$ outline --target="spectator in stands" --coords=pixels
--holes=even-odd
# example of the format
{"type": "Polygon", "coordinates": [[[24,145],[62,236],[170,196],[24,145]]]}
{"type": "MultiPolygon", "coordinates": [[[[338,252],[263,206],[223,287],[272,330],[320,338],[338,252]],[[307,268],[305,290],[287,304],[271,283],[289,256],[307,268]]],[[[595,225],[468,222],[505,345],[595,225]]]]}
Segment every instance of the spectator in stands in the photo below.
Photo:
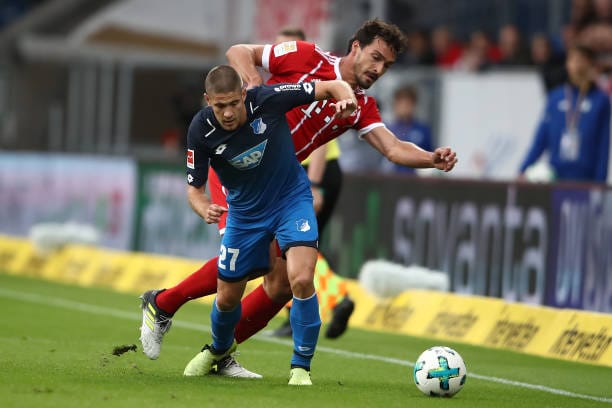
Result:
{"type": "Polygon", "coordinates": [[[599,62],[601,67],[608,71],[612,71],[612,0],[595,0],[594,3],[595,16],[590,24],[586,25],[579,33],[579,40],[592,48],[599,54],[599,62]]]}
{"type": "MultiPolygon", "coordinates": [[[[419,121],[414,118],[414,113],[418,100],[418,94],[415,87],[409,85],[397,89],[394,94],[393,103],[394,120],[387,125],[388,129],[395,134],[400,140],[411,142],[426,150],[431,151],[433,143],[429,126],[419,121]]],[[[393,172],[405,174],[415,174],[415,169],[396,165],[383,158],[381,166],[382,171],[387,172],[393,172]]]]}
{"type": "Polygon", "coordinates": [[[608,166],[610,134],[610,101],[608,96],[594,85],[596,54],[592,49],[582,45],[578,45],[569,50],[566,65],[569,77],[568,82],[550,92],[542,121],[539,125],[532,144],[520,168],[521,178],[528,167],[534,164],[546,150],[549,154],[549,162],[558,180],[572,180],[596,182],[606,182],[608,166]]]}
{"type": "Polygon", "coordinates": [[[432,34],[432,45],[435,57],[435,62],[437,66],[444,68],[452,68],[460,58],[463,52],[461,44],[454,39],[451,32],[447,27],[442,26],[435,29],[432,34]]]}
{"type": "Polygon", "coordinates": [[[596,22],[608,24],[612,24],[612,0],[594,0],[595,18],[596,22]]]}
{"type": "Polygon", "coordinates": [[[461,58],[455,65],[455,68],[476,72],[488,69],[492,63],[496,63],[500,61],[501,55],[499,48],[493,44],[491,42],[487,34],[483,31],[477,30],[470,35],[470,41],[461,58]]]}
{"type": "Polygon", "coordinates": [[[563,26],[561,30],[560,37],[555,40],[556,51],[564,57],[569,49],[573,48],[577,43],[578,36],[578,32],[576,28],[572,24],[568,24],[563,26]]]}
{"type": "Polygon", "coordinates": [[[408,43],[407,51],[402,58],[402,62],[413,65],[435,65],[435,57],[430,45],[429,35],[426,30],[416,30],[407,35],[408,43]]]}
{"type": "Polygon", "coordinates": [[[529,64],[529,55],[522,41],[521,35],[516,26],[509,24],[502,27],[499,32],[499,45],[501,56],[499,64],[505,66],[520,66],[529,64]]]}
{"type": "Polygon", "coordinates": [[[553,53],[552,45],[548,37],[544,34],[537,34],[532,37],[530,52],[532,64],[536,66],[540,72],[547,92],[567,81],[567,74],[564,65],[564,60],[562,56],[553,53]]]}
{"type": "Polygon", "coordinates": [[[596,18],[593,0],[573,0],[570,11],[570,25],[578,32],[594,22],[596,18]]]}

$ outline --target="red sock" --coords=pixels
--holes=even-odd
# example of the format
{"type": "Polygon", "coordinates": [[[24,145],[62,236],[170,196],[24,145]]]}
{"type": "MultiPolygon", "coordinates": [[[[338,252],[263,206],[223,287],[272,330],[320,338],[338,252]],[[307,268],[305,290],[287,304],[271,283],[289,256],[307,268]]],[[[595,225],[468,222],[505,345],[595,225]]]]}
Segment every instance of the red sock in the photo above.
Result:
{"type": "Polygon", "coordinates": [[[242,299],[242,313],[241,318],[235,329],[235,338],[237,343],[241,343],[265,327],[270,320],[285,306],[285,303],[277,303],[271,300],[266,293],[262,285],[260,285],[254,290],[242,299]]]}
{"type": "Polygon", "coordinates": [[[168,313],[173,314],[184,304],[190,300],[216,293],[217,289],[217,276],[218,272],[217,265],[218,256],[207,261],[202,267],[183,280],[179,284],[160,293],[155,300],[159,308],[168,313]]]}

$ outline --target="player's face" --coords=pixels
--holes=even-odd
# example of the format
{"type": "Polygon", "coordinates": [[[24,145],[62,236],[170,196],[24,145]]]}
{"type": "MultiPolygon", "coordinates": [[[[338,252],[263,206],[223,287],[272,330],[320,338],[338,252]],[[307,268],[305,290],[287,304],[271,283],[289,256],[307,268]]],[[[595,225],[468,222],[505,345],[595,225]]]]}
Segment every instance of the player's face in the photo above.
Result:
{"type": "Polygon", "coordinates": [[[395,62],[396,56],[390,46],[382,39],[377,37],[369,44],[362,48],[357,44],[357,47],[354,66],[354,72],[357,83],[361,88],[367,89],[381,76],[385,73],[390,66],[395,62]]]}
{"type": "Polygon", "coordinates": [[[580,83],[586,79],[590,79],[592,72],[592,63],[583,55],[579,52],[574,50],[570,50],[566,62],[566,67],[570,78],[572,82],[576,83],[580,83]]]}
{"type": "Polygon", "coordinates": [[[215,117],[224,130],[231,131],[236,130],[246,122],[247,114],[244,102],[246,95],[246,90],[225,93],[213,93],[205,95],[208,105],[212,107],[215,117]]]}

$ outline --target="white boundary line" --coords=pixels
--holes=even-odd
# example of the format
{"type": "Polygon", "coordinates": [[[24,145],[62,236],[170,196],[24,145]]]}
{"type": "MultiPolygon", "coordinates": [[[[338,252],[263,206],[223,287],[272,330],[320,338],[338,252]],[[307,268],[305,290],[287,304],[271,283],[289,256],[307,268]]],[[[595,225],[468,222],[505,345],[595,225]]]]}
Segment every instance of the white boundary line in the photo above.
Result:
{"type": "MultiPolygon", "coordinates": [[[[140,313],[127,312],[119,309],[108,308],[80,302],[47,296],[29,292],[16,291],[0,288],[0,296],[5,298],[73,310],[99,315],[108,316],[129,320],[139,321],[142,317],[140,313]]],[[[612,403],[612,398],[602,397],[576,393],[546,386],[477,374],[470,372],[469,377],[481,380],[522,388],[545,392],[551,394],[606,403],[612,403]]],[[[380,361],[403,366],[413,367],[414,363],[406,360],[349,351],[317,345],[317,351],[358,359],[380,361]]],[[[174,326],[199,331],[210,332],[210,326],[182,321],[173,321],[174,326]]],[[[282,344],[292,348],[291,341],[260,335],[256,335],[254,339],[271,343],[282,344]]]]}

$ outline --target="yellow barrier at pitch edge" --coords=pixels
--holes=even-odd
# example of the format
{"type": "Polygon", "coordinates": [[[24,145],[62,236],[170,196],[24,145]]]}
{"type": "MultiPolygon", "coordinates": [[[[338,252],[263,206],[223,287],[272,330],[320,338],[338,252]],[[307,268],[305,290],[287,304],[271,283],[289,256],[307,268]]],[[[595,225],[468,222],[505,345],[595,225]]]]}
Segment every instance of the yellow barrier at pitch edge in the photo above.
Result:
{"type": "MultiPolygon", "coordinates": [[[[612,367],[612,315],[573,310],[563,310],[546,307],[509,303],[499,299],[417,290],[405,292],[393,299],[380,300],[369,294],[354,280],[348,280],[348,291],[357,304],[350,325],[370,330],[378,330],[506,349],[543,356],[612,367]]],[[[189,275],[201,266],[201,261],[141,253],[130,253],[78,245],[70,245],[46,258],[37,255],[28,240],[0,236],[0,270],[10,274],[34,277],[84,286],[105,287],[124,292],[136,293],[153,288],[170,287],[189,275]]],[[[247,292],[261,283],[261,278],[248,284],[247,292]]],[[[210,303],[213,297],[209,296],[202,300],[210,303]]]]}
{"type": "Polygon", "coordinates": [[[548,307],[509,303],[499,299],[415,290],[405,292],[391,300],[372,301],[371,297],[362,298],[359,292],[350,292],[358,306],[364,300],[367,306],[351,318],[351,325],[363,328],[427,337],[511,350],[548,357],[575,361],[612,367],[612,315],[584,311],[555,309],[548,307]]]}

